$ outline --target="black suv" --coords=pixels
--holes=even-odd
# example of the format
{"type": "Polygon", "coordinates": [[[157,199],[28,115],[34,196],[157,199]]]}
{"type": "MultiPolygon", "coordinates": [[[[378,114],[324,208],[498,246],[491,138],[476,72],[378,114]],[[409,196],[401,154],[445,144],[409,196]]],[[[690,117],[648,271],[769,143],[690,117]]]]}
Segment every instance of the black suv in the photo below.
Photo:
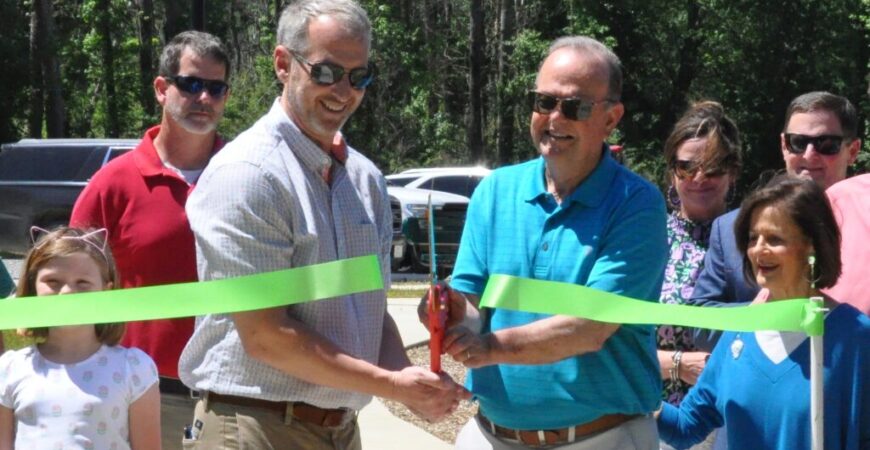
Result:
{"type": "Polygon", "coordinates": [[[93,174],[110,160],[133,149],[138,143],[138,139],[25,139],[15,143],[3,144],[0,148],[0,253],[24,254],[30,247],[29,228],[34,225],[49,229],[56,226],[67,224],[75,201],[93,174]]]}

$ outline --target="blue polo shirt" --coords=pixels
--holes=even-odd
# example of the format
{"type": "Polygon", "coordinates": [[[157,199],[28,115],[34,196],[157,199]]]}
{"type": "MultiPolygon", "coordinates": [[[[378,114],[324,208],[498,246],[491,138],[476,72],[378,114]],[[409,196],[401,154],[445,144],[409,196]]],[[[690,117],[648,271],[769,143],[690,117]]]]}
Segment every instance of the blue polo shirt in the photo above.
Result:
{"type": "MultiPolygon", "coordinates": [[[[600,163],[590,175],[559,205],[546,190],[543,158],[496,170],[479,185],[472,197],[451,284],[454,289],[481,295],[490,273],[574,283],[651,302],[658,302],[668,253],[666,238],[666,213],[662,196],[656,187],[614,161],[605,145],[600,163]]],[[[479,400],[482,413],[499,425],[519,429],[554,429],[587,422],[610,413],[643,414],[655,410],[660,402],[661,382],[654,337],[655,327],[624,325],[607,340],[602,350],[544,365],[516,365],[502,364],[470,370],[467,386],[479,400]]],[[[521,326],[545,318],[549,315],[494,309],[483,327],[486,332],[521,326]]]]}

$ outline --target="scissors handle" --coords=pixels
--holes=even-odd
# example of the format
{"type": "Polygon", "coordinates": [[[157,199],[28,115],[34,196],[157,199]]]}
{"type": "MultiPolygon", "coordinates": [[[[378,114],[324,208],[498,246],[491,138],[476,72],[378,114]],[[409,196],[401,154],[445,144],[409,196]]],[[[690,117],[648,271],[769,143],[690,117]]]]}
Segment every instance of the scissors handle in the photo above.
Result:
{"type": "Polygon", "coordinates": [[[429,344],[430,350],[430,369],[436,373],[441,372],[441,355],[448,314],[448,297],[447,290],[442,286],[438,284],[433,284],[429,291],[427,305],[428,311],[430,338],[429,344]]]}

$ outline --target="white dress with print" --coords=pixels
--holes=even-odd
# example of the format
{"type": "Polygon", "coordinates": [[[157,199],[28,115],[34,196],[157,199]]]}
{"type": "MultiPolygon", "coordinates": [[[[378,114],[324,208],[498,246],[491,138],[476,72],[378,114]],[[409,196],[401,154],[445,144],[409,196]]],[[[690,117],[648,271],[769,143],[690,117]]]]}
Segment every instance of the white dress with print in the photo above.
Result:
{"type": "Polygon", "coordinates": [[[138,349],[104,345],[86,360],[73,364],[57,364],[43,358],[35,346],[7,352],[0,357],[0,405],[15,411],[16,429],[15,449],[48,449],[52,450],[85,449],[121,450],[130,448],[128,412],[129,406],[158,381],[156,366],[149,356],[138,349]]]}

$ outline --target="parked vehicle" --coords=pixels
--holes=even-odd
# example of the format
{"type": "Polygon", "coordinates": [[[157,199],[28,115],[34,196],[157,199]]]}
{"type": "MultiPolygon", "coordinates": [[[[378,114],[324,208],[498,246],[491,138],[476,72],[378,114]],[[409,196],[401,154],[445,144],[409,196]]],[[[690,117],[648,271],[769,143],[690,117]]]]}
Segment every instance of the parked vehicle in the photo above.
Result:
{"type": "Polygon", "coordinates": [[[492,172],[488,168],[478,167],[455,167],[451,168],[426,168],[406,170],[400,173],[386,176],[388,185],[431,190],[446,192],[470,198],[474,190],[482,179],[492,172]]]}
{"type": "Polygon", "coordinates": [[[389,196],[392,220],[392,236],[391,265],[393,270],[397,270],[399,267],[396,260],[397,256],[400,259],[404,257],[404,246],[405,240],[402,231],[402,208],[401,203],[398,198],[390,194],[389,196]]]}
{"type": "Polygon", "coordinates": [[[114,158],[133,149],[140,141],[132,139],[25,139],[15,143],[3,144],[0,148],[0,253],[25,254],[31,244],[29,230],[34,225],[48,229],[67,224],[75,201],[93,174],[100,168],[114,158]]]}
{"type": "MultiPolygon", "coordinates": [[[[435,219],[436,260],[440,272],[444,273],[453,267],[464,222],[468,202],[468,198],[450,193],[392,186],[388,186],[388,194],[400,202],[401,237],[393,243],[392,261],[393,269],[410,268],[415,271],[429,271],[429,250],[427,208],[429,196],[431,195],[435,219]]],[[[394,209],[394,232],[396,217],[394,209]]]]}

